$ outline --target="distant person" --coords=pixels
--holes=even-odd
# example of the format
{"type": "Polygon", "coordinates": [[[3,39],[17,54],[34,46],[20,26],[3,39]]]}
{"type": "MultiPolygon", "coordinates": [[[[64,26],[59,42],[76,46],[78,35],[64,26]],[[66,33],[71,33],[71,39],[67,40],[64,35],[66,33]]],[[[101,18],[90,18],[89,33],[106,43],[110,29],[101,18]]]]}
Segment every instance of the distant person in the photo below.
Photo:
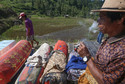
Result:
{"type": "Polygon", "coordinates": [[[34,48],[33,42],[34,40],[37,44],[38,46],[39,42],[34,39],[34,33],[32,21],[28,18],[27,19],[27,15],[23,12],[21,14],[20,12],[19,19],[23,19],[21,20],[25,21],[26,33],[26,40],[31,42],[32,48],[34,48]]]}

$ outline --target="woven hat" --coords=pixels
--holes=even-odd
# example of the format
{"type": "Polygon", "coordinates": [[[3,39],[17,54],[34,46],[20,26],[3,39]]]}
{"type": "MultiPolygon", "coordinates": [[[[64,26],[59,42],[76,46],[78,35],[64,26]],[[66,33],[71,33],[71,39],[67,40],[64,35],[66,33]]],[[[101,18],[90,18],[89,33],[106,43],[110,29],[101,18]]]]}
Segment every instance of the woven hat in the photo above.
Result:
{"type": "Polygon", "coordinates": [[[107,11],[112,12],[125,12],[125,0],[105,0],[105,1],[102,7],[100,8],[102,9],[94,10],[90,10],[93,12],[100,12],[103,11],[101,12],[105,11],[109,12],[107,11]]]}

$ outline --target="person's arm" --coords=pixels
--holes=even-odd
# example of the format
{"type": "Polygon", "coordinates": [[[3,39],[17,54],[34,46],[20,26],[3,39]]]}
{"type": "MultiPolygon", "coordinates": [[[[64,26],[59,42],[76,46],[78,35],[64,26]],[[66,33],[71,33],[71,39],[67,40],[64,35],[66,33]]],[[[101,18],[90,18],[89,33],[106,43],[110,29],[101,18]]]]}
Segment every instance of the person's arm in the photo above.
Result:
{"type": "MultiPolygon", "coordinates": [[[[90,58],[88,62],[86,62],[87,65],[91,73],[96,80],[99,84],[104,84],[103,79],[102,73],[96,66],[91,58],[90,58]]],[[[77,50],[77,51],[81,57],[88,56],[90,56],[89,52],[85,45],[81,42],[77,50]]]]}
{"type": "Polygon", "coordinates": [[[98,83],[99,84],[104,84],[103,79],[102,72],[97,68],[92,59],[89,59],[88,63],[87,61],[86,63],[91,73],[98,83]]]}

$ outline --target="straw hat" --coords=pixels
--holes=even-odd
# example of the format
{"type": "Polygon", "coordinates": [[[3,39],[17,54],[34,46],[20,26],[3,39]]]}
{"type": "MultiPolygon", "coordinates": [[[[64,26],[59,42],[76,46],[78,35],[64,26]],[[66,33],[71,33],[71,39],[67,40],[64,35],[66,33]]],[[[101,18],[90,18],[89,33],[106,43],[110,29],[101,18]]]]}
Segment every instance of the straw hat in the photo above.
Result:
{"type": "Polygon", "coordinates": [[[125,0],[105,0],[105,1],[102,7],[100,8],[102,9],[94,10],[90,10],[93,12],[98,12],[105,11],[109,12],[107,11],[112,12],[125,12],[125,0]]]}

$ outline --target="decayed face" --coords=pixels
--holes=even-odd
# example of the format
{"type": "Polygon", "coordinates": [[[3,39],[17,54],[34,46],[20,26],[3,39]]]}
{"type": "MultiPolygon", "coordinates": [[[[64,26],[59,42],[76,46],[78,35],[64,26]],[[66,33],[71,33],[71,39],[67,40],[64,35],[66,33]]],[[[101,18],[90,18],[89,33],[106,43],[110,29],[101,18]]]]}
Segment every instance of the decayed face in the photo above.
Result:
{"type": "Polygon", "coordinates": [[[99,24],[98,26],[100,31],[105,34],[111,34],[114,29],[115,25],[115,22],[111,22],[111,19],[110,18],[106,16],[106,12],[100,12],[100,13],[99,17],[100,15],[99,24]]]}

